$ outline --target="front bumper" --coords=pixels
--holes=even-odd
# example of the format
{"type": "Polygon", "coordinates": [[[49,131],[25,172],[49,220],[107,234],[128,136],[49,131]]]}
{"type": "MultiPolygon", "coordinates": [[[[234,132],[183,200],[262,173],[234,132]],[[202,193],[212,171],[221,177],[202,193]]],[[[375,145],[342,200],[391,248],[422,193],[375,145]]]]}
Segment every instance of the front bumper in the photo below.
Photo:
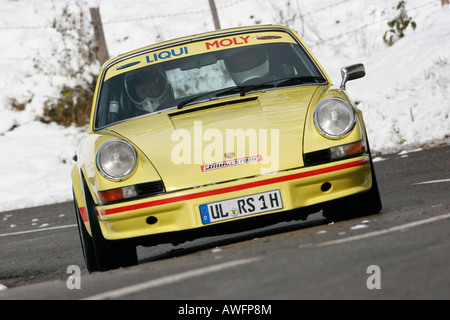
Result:
{"type": "Polygon", "coordinates": [[[226,224],[230,222],[265,215],[282,215],[294,209],[313,206],[333,200],[369,190],[372,184],[370,162],[368,154],[359,157],[311,167],[307,167],[279,172],[271,175],[266,175],[198,188],[175,192],[149,198],[111,205],[97,206],[97,212],[101,229],[105,239],[114,240],[144,237],[200,228],[204,229],[219,224],[226,224]],[[264,192],[272,190],[280,190],[283,208],[277,210],[215,223],[203,225],[199,207],[203,204],[264,192]]]}

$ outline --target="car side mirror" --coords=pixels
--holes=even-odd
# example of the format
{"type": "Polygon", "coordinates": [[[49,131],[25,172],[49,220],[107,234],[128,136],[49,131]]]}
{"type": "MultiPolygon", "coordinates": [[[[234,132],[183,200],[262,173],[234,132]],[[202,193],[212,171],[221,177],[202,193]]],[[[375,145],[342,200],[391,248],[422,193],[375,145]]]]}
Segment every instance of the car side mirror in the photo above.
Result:
{"type": "Polygon", "coordinates": [[[363,64],[359,63],[360,64],[356,64],[344,67],[341,69],[342,81],[340,87],[341,90],[345,90],[347,81],[356,79],[361,78],[365,76],[365,68],[363,64]]]}

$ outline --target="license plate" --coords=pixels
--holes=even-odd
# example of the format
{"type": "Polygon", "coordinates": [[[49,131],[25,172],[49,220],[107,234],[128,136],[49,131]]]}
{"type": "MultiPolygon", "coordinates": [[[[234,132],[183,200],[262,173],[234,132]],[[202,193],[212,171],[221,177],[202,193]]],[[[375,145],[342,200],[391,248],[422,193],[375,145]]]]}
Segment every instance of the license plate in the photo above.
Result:
{"type": "Polygon", "coordinates": [[[203,224],[207,224],[220,221],[237,218],[241,217],[275,210],[282,209],[283,207],[280,191],[278,190],[271,190],[273,191],[264,192],[230,199],[204,204],[199,206],[201,216],[203,224]]]}

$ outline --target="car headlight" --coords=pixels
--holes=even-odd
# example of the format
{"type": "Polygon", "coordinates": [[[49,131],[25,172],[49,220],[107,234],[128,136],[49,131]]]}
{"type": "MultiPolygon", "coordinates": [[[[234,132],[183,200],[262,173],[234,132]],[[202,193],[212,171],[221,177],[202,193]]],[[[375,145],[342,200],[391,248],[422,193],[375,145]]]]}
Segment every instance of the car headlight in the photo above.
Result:
{"type": "Polygon", "coordinates": [[[99,148],[96,161],[99,172],[105,177],[110,179],[117,180],[123,179],[130,175],[135,169],[137,162],[137,154],[135,148],[129,143],[123,140],[113,139],[115,140],[110,140],[105,143],[99,148]]]}
{"type": "Polygon", "coordinates": [[[345,100],[338,98],[329,98],[320,102],[314,113],[314,121],[315,125],[320,132],[328,137],[335,138],[345,135],[354,127],[356,120],[356,115],[352,106],[345,100]]]}

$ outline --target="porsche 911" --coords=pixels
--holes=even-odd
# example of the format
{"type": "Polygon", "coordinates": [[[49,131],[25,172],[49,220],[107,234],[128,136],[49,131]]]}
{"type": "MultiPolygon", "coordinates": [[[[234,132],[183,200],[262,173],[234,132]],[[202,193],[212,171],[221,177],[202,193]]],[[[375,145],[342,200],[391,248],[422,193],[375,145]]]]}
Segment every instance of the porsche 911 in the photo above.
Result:
{"type": "Polygon", "coordinates": [[[106,62],[100,70],[94,96],[88,133],[78,147],[71,173],[76,214],[84,257],[89,271],[101,271],[138,264],[136,246],[152,246],[162,243],[178,244],[202,237],[231,233],[269,225],[281,221],[304,220],[309,214],[321,211],[325,217],[335,220],[381,212],[381,202],[362,113],[346,93],[346,82],[365,76],[364,66],[358,63],[341,68],[342,82],[335,86],[321,65],[295,31],[282,26],[271,25],[234,28],[195,35],[155,44],[121,55],[106,62]]]}

